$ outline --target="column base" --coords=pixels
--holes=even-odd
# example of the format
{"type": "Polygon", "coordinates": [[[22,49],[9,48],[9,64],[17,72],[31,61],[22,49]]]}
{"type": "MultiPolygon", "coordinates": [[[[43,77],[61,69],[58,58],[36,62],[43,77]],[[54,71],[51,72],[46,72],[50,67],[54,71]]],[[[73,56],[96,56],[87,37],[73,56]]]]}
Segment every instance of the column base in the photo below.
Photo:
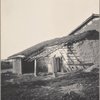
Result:
{"type": "Polygon", "coordinates": [[[38,75],[34,74],[35,77],[38,77],[36,76],[38,75]]]}
{"type": "Polygon", "coordinates": [[[53,77],[57,77],[57,73],[53,73],[53,77]]]}

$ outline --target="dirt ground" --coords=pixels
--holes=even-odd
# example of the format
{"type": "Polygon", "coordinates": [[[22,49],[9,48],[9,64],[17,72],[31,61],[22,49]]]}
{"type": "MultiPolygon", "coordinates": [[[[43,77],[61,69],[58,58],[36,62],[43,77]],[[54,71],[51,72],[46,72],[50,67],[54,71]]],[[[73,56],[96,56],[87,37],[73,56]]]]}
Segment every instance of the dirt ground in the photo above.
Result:
{"type": "Polygon", "coordinates": [[[1,100],[99,100],[99,76],[98,69],[95,69],[90,72],[78,72],[70,74],[59,75],[58,74],[56,78],[52,77],[52,75],[44,76],[46,75],[42,76],[34,77],[34,75],[33,74],[29,74],[17,76],[17,75],[10,73],[3,73],[1,76],[1,100]]]}

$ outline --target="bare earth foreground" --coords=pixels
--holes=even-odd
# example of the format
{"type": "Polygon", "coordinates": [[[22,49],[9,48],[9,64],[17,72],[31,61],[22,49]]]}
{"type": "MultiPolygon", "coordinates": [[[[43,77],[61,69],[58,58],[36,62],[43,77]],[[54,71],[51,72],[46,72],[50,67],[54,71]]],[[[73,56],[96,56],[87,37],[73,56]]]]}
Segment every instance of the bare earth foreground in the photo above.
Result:
{"type": "Polygon", "coordinates": [[[44,75],[36,77],[35,77],[31,74],[24,75],[20,76],[15,75],[11,73],[2,73],[1,77],[2,81],[1,86],[1,100],[99,100],[99,72],[97,67],[90,72],[86,72],[80,71],[72,74],[68,74],[60,75],[58,74],[56,78],[54,78],[50,75],[44,75]]]}

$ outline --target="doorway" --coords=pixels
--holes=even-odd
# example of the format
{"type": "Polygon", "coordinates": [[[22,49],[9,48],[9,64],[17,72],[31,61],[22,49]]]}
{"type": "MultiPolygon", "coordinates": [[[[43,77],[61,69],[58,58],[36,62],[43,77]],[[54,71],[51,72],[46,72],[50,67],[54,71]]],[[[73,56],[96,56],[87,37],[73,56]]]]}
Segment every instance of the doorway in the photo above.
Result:
{"type": "Polygon", "coordinates": [[[56,57],[55,60],[55,66],[57,70],[57,72],[61,72],[62,63],[62,59],[60,57],[56,57]]]}

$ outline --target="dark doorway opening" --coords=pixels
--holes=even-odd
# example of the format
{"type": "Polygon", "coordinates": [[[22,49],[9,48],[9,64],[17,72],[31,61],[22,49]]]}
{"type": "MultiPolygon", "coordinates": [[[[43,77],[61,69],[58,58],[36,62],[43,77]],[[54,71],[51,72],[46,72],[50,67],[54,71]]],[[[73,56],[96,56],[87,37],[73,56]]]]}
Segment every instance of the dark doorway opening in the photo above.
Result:
{"type": "Polygon", "coordinates": [[[28,62],[23,59],[22,62],[22,74],[29,73],[34,73],[34,61],[30,62],[28,62]]]}
{"type": "Polygon", "coordinates": [[[62,63],[60,62],[62,61],[60,57],[57,57],[56,60],[56,64],[57,72],[61,72],[62,63]]]}

